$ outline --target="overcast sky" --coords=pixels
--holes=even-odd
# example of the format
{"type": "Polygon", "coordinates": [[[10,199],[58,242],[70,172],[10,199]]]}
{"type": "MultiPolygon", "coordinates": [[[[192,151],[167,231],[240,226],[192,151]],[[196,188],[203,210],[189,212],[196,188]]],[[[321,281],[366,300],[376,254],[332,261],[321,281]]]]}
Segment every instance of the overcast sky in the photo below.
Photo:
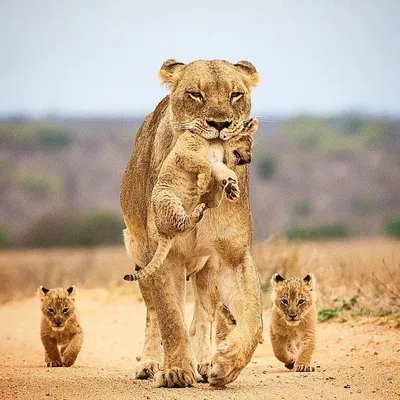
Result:
{"type": "Polygon", "coordinates": [[[158,69],[166,58],[176,58],[183,62],[199,59],[224,59],[234,62],[245,59],[254,63],[262,77],[262,84],[254,91],[253,112],[266,114],[313,113],[333,113],[348,110],[400,115],[400,0],[105,0],[0,0],[0,115],[26,113],[39,116],[49,113],[63,114],[132,115],[151,111],[166,92],[157,77],[158,69]]]}

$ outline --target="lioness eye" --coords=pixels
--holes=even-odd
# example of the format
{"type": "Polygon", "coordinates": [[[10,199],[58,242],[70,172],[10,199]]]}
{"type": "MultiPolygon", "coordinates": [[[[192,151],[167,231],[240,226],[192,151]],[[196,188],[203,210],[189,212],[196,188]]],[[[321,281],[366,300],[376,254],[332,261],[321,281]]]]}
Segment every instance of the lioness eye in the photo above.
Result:
{"type": "Polygon", "coordinates": [[[299,304],[297,305],[301,305],[304,304],[305,300],[303,299],[299,299],[297,303],[299,304]]]}
{"type": "Polygon", "coordinates": [[[187,92],[189,96],[198,101],[202,101],[203,99],[203,97],[201,93],[199,92],[189,91],[191,92],[187,92]]]}
{"type": "Polygon", "coordinates": [[[239,92],[235,92],[231,93],[231,100],[236,100],[242,97],[243,95],[243,93],[239,92]]]}
{"type": "Polygon", "coordinates": [[[63,308],[63,313],[67,313],[69,310],[69,308],[63,308]]]}
{"type": "Polygon", "coordinates": [[[282,304],[284,305],[288,305],[288,300],[286,298],[282,298],[281,301],[282,304]]]}
{"type": "Polygon", "coordinates": [[[50,307],[49,306],[48,311],[49,313],[54,314],[54,309],[50,307]]]}

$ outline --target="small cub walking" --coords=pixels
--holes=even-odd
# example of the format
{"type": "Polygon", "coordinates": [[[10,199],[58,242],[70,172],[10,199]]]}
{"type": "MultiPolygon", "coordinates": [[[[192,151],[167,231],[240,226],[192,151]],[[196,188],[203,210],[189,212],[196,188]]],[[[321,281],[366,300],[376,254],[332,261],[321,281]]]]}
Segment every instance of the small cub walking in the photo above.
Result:
{"type": "Polygon", "coordinates": [[[292,369],[296,372],[311,372],[315,370],[311,363],[312,357],[316,343],[316,337],[315,332],[317,317],[315,286],[315,277],[311,274],[306,275],[305,279],[293,278],[286,279],[278,274],[274,274],[271,280],[273,291],[272,295],[273,307],[271,319],[270,336],[275,356],[284,363],[286,368],[292,369]]]}
{"type": "Polygon", "coordinates": [[[78,320],[75,307],[75,299],[76,289],[74,285],[66,289],[60,288],[50,289],[40,286],[39,291],[41,302],[42,319],[41,320],[41,338],[45,351],[45,361],[48,367],[59,367],[63,366],[68,367],[73,365],[80,351],[83,340],[83,332],[78,320]],[[60,351],[57,346],[61,346],[60,351]]]}

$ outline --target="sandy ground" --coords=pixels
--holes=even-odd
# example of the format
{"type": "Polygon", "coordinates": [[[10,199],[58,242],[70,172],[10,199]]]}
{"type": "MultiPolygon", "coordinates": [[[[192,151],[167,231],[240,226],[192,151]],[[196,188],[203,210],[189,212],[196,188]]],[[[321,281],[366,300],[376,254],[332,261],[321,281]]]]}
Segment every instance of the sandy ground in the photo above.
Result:
{"type": "MultiPolygon", "coordinates": [[[[135,357],[140,354],[143,343],[145,312],[144,304],[135,296],[120,296],[100,291],[84,291],[79,294],[78,302],[85,338],[82,350],[75,365],[71,368],[46,368],[43,359],[43,350],[39,335],[40,312],[37,298],[0,305],[0,399],[28,399],[193,399],[318,399],[400,399],[400,329],[374,325],[368,322],[353,324],[324,323],[318,325],[318,343],[315,359],[316,373],[294,373],[287,371],[273,355],[268,336],[269,313],[265,312],[265,343],[259,346],[251,362],[235,382],[222,389],[215,389],[205,384],[197,384],[194,388],[182,389],[154,389],[151,381],[138,381],[133,379],[135,357]]],[[[193,308],[188,304],[188,319],[193,308]]]]}

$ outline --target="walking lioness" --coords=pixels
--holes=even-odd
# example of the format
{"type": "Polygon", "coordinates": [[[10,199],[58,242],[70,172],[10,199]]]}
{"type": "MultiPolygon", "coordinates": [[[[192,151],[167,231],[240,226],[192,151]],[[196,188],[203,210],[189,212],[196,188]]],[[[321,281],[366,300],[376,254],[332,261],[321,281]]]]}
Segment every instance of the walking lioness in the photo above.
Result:
{"type": "MultiPolygon", "coordinates": [[[[206,375],[212,385],[222,386],[235,380],[249,362],[262,335],[261,301],[259,277],[250,253],[253,229],[248,198],[248,168],[239,157],[228,155],[227,164],[237,175],[241,197],[235,202],[224,201],[218,208],[209,209],[200,223],[187,236],[176,238],[162,268],[153,274],[152,279],[138,282],[147,308],[147,317],[144,349],[136,370],[136,378],[154,377],[156,387],[190,387],[198,377],[196,368],[206,375]],[[211,326],[217,305],[223,303],[235,322],[233,328],[219,341],[216,353],[211,355],[211,326]],[[189,336],[184,321],[185,280],[187,275],[192,275],[195,293],[195,313],[189,336]]],[[[161,66],[160,77],[169,88],[170,92],[146,118],[137,134],[133,153],[122,178],[120,200],[126,226],[125,235],[125,245],[135,265],[142,268],[150,262],[156,249],[158,236],[151,200],[151,195],[162,165],[180,135],[189,131],[209,140],[217,139],[230,140],[242,131],[243,123],[249,119],[251,105],[250,92],[259,79],[258,73],[251,63],[244,61],[234,64],[224,61],[196,61],[186,65],[175,60],[168,60],[161,66]]]]}

